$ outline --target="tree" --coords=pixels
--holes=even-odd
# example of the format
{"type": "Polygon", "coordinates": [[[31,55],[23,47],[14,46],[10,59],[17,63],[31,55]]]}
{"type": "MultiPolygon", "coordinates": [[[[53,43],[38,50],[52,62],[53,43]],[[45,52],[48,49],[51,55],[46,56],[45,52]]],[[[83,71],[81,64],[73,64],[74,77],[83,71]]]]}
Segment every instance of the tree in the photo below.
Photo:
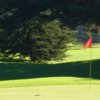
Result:
{"type": "Polygon", "coordinates": [[[7,12],[6,10],[2,12],[2,18],[1,21],[5,20],[4,21],[1,28],[2,30],[3,28],[4,32],[2,32],[2,36],[0,38],[1,41],[0,42],[1,46],[0,47],[1,51],[9,55],[10,54],[20,53],[22,55],[26,56],[30,56],[30,57],[32,61],[39,60],[48,60],[53,58],[57,58],[62,56],[66,47],[66,41],[68,41],[67,30],[70,30],[61,26],[61,22],[58,20],[54,18],[52,18],[52,11],[46,8],[43,7],[44,2],[42,5],[40,3],[37,5],[34,1],[32,6],[30,2],[23,1],[25,2],[21,2],[21,4],[18,4],[18,1],[12,2],[7,4],[9,5],[5,6],[5,10],[8,6],[7,12]],[[41,6],[42,7],[44,8],[38,10],[37,6],[41,6]],[[4,12],[8,14],[5,16],[3,16],[4,12]],[[34,4],[35,8],[33,9],[32,7],[34,4]],[[30,13],[28,12],[30,9],[30,13]],[[24,5],[24,6],[22,5],[23,3],[24,5]],[[34,10],[36,11],[31,11],[34,10]]]}
{"type": "Polygon", "coordinates": [[[78,24],[79,23],[88,23],[86,22],[100,24],[99,20],[100,16],[99,12],[100,10],[100,4],[99,0],[89,0],[91,1],[83,0],[0,0],[0,48],[1,52],[3,52],[7,54],[17,53],[18,52],[26,56],[26,55],[31,57],[31,60],[48,59],[56,58],[61,56],[64,52],[64,50],[66,47],[66,42],[70,40],[72,40],[73,37],[70,29],[74,29],[78,24]]]}

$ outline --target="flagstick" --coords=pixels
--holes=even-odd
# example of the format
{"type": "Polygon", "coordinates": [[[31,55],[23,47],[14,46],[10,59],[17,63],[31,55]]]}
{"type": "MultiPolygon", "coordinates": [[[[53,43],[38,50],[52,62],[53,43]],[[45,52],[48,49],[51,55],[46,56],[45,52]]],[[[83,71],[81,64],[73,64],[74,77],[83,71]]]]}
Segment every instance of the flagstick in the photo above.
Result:
{"type": "Polygon", "coordinates": [[[90,48],[90,61],[89,74],[89,91],[91,91],[91,86],[92,74],[92,48],[90,48]]]}
{"type": "MultiPolygon", "coordinates": [[[[90,55],[89,68],[89,89],[91,92],[91,86],[92,74],[92,48],[90,48],[90,55]]],[[[92,37],[90,37],[84,46],[84,48],[88,48],[92,46],[92,37]]]]}

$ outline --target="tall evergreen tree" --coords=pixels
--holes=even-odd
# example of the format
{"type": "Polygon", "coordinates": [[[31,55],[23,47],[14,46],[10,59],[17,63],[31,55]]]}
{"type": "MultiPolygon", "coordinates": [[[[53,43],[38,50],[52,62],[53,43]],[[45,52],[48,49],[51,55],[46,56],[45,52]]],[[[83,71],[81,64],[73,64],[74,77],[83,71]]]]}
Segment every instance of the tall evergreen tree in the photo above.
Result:
{"type": "Polygon", "coordinates": [[[18,52],[22,54],[22,55],[26,55],[30,56],[32,60],[47,59],[55,58],[60,56],[63,55],[64,49],[67,47],[65,46],[67,41],[71,40],[72,36],[70,32],[70,29],[76,27],[79,22],[82,23],[86,23],[88,22],[93,23],[100,24],[100,19],[99,21],[100,15],[99,13],[100,9],[100,4],[99,0],[73,0],[0,0],[0,50],[5,53],[9,54],[14,53],[14,54],[18,52]],[[70,28],[65,28],[65,26],[70,27],[70,28]]]}

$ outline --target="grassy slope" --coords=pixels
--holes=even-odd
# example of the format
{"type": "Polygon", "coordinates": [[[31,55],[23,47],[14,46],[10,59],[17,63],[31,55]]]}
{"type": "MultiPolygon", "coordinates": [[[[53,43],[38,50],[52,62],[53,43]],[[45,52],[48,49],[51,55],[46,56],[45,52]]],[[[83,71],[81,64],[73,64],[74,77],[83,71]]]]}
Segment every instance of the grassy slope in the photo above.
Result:
{"type": "MultiPolygon", "coordinates": [[[[62,62],[69,62],[69,63],[55,64],[30,64],[12,63],[0,63],[0,80],[3,80],[0,83],[0,87],[12,87],[27,86],[44,85],[57,85],[74,84],[86,84],[90,82],[88,78],[89,78],[89,62],[85,60],[89,60],[90,58],[90,49],[85,50],[81,49],[79,51],[79,49],[77,50],[72,50],[68,51],[69,57],[68,57],[62,62]],[[82,62],[76,62],[78,61],[82,61],[82,62]],[[71,62],[75,62],[74,63],[70,63],[71,62]],[[83,63],[83,59],[84,61],[83,63]]],[[[99,78],[100,80],[100,70],[99,66],[100,64],[99,60],[95,60],[97,61],[93,61],[93,72],[92,74],[93,78],[91,82],[93,84],[98,84],[100,83],[99,78]]],[[[100,48],[92,48],[92,58],[95,59],[99,59],[100,57],[100,48]]],[[[51,63],[50,61],[49,63],[51,63]]],[[[54,63],[53,61],[52,63],[54,63]]]]}
{"type": "Polygon", "coordinates": [[[47,78],[38,78],[36,79],[32,78],[34,79],[29,79],[15,80],[11,81],[13,80],[5,81],[0,82],[0,88],[4,88],[15,87],[20,87],[33,86],[37,86],[52,85],[86,85],[84,84],[98,85],[100,84],[100,81],[96,79],[93,79],[91,80],[87,78],[83,78],[71,77],[51,77],[47,78]]]}

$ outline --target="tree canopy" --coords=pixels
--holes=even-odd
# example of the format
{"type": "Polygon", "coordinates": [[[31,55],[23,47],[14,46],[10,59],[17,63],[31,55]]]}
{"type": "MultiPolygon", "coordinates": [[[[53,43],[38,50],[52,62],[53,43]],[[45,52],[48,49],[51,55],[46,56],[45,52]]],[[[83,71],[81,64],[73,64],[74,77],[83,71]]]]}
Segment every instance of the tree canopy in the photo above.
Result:
{"type": "Polygon", "coordinates": [[[70,30],[75,28],[79,23],[94,23],[98,25],[100,24],[100,12],[99,14],[100,8],[100,1],[98,0],[49,0],[0,0],[0,48],[1,52],[3,52],[9,54],[18,52],[22,54],[22,55],[26,55],[30,56],[32,60],[45,59],[49,59],[57,57],[59,54],[62,55],[66,46],[65,46],[67,41],[68,42],[72,36],[70,30]]]}

